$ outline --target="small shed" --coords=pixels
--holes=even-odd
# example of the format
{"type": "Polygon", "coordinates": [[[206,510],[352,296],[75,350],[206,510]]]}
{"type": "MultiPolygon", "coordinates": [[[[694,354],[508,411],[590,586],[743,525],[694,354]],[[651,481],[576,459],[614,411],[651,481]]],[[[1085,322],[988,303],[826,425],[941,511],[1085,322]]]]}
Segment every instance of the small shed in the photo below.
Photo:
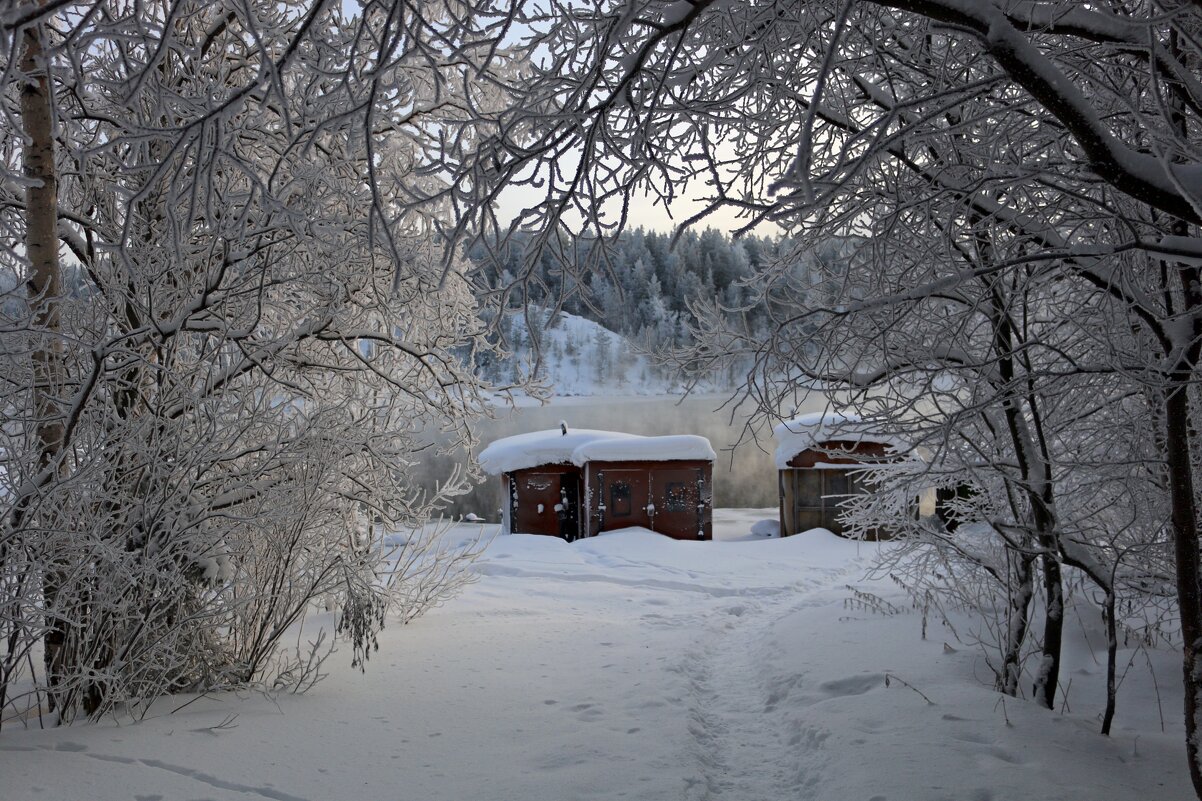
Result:
{"type": "Polygon", "coordinates": [[[492,442],[479,456],[485,472],[500,476],[504,496],[508,501],[502,510],[504,532],[559,536],[569,541],[627,527],[641,526],[677,539],[712,539],[712,463],[716,455],[706,438],[690,435],[648,437],[608,431],[569,430],[563,428],[517,435],[492,442]]]}
{"type": "MultiPolygon", "coordinates": [[[[781,537],[820,527],[843,536],[844,529],[838,518],[841,512],[840,505],[848,496],[869,491],[856,469],[903,460],[906,444],[895,437],[883,433],[855,415],[826,412],[807,414],[783,422],[774,428],[779,486],[781,537]]],[[[869,539],[884,538],[884,533],[878,532],[869,539]]]]}

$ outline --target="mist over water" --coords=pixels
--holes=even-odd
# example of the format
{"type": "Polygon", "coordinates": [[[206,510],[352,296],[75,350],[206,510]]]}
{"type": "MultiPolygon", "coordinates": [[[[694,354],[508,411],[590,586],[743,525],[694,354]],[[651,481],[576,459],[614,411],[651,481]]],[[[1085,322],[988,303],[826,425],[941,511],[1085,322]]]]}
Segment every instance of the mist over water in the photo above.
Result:
{"type": "MultiPolygon", "coordinates": [[[[722,408],[726,396],[704,396],[680,400],[674,397],[573,398],[558,400],[548,406],[501,410],[497,419],[478,422],[482,449],[496,439],[526,432],[557,428],[562,419],[571,428],[603,429],[645,435],[694,434],[708,437],[717,455],[712,475],[715,507],[775,507],[779,502],[770,426],[760,425],[756,430],[758,444],[746,430],[750,410],[722,408]]],[[[500,520],[501,492],[499,477],[488,476],[468,494],[453,499],[444,513],[449,518],[473,513],[491,522],[500,520]]],[[[446,477],[462,457],[429,454],[421,468],[428,488],[446,477]]],[[[823,409],[824,401],[815,398],[812,409],[804,407],[801,412],[823,409]]]]}

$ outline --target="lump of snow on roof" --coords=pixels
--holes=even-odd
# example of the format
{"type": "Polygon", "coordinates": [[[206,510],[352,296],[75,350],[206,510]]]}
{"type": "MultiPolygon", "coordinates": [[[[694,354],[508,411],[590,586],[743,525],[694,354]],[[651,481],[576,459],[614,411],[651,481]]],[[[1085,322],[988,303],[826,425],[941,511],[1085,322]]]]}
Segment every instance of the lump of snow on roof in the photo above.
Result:
{"type": "Polygon", "coordinates": [[[572,463],[581,466],[591,460],[617,461],[624,460],[714,460],[716,456],[707,439],[699,436],[683,435],[650,437],[616,432],[569,428],[567,435],[557,428],[512,436],[493,442],[480,453],[479,461],[485,472],[494,475],[543,465],[572,463]]]}
{"type": "Polygon", "coordinates": [[[908,443],[896,435],[883,432],[877,424],[862,421],[859,415],[830,412],[818,412],[801,415],[783,422],[772,429],[777,443],[775,461],[778,469],[786,469],[790,460],[800,452],[812,448],[819,443],[830,441],[857,442],[879,442],[900,451],[909,447],[908,443]]]}
{"type": "Polygon", "coordinates": [[[572,461],[581,466],[587,462],[596,461],[700,460],[712,461],[717,457],[707,438],[695,435],[672,435],[649,437],[626,437],[610,439],[598,439],[582,445],[573,452],[572,461]]]}
{"type": "Polygon", "coordinates": [[[567,435],[557,428],[516,435],[494,441],[479,454],[479,463],[488,474],[498,474],[542,465],[572,463],[572,453],[579,447],[595,440],[627,437],[632,438],[636,436],[614,432],[584,429],[569,429],[567,435]]]}

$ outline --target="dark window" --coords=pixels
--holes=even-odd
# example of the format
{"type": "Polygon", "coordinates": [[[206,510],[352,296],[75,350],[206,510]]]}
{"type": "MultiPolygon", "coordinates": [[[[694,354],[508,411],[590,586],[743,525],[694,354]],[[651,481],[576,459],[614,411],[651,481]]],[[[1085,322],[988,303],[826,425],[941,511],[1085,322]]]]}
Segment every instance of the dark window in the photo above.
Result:
{"type": "Polygon", "coordinates": [[[828,508],[837,508],[845,499],[850,490],[847,471],[841,470],[826,471],[826,485],[824,493],[823,505],[828,508]]]}
{"type": "Polygon", "coordinates": [[[796,477],[796,504],[801,507],[821,507],[823,491],[822,472],[817,470],[798,470],[794,473],[796,477]]]}
{"type": "Polygon", "coordinates": [[[668,482],[665,486],[665,512],[684,512],[689,511],[688,495],[689,484],[682,482],[668,482]]]}
{"type": "Polygon", "coordinates": [[[631,516],[631,488],[628,482],[621,481],[611,483],[610,488],[608,510],[611,515],[615,517],[631,516]]]}

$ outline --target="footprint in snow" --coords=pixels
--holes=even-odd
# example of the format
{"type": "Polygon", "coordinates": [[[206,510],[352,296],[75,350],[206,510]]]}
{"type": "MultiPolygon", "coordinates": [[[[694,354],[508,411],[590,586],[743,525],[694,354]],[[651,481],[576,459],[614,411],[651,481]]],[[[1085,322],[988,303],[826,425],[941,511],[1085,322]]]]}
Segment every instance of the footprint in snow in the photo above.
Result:
{"type": "Polygon", "coordinates": [[[1001,748],[993,747],[986,750],[986,755],[1002,762],[1012,765],[1020,765],[1024,763],[1024,760],[1014,754],[1007,751],[1001,748]]]}
{"type": "Polygon", "coordinates": [[[819,688],[831,697],[842,697],[863,694],[877,687],[883,686],[885,675],[877,673],[872,673],[847,677],[822,683],[819,688]]]}

